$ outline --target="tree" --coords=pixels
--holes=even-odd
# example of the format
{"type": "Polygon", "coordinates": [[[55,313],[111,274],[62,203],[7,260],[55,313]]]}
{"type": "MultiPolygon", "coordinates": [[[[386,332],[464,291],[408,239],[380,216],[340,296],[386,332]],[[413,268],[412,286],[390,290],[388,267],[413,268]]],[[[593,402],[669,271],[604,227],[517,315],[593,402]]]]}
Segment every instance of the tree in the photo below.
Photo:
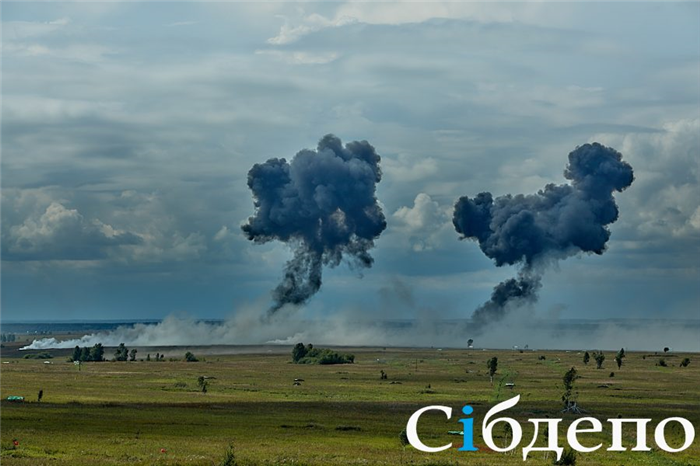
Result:
{"type": "Polygon", "coordinates": [[[670,350],[670,348],[668,347],[664,347],[663,350],[664,353],[668,353],[670,350]]]}
{"type": "Polygon", "coordinates": [[[680,364],[680,367],[687,367],[690,363],[690,359],[686,357],[687,358],[684,358],[680,364]]]}
{"type": "Polygon", "coordinates": [[[583,359],[584,365],[587,365],[589,363],[590,359],[590,355],[588,351],[587,350],[584,354],[583,359]]]}
{"type": "Polygon", "coordinates": [[[146,361],[151,361],[150,353],[148,353],[146,359],[146,361]]]}
{"type": "Polygon", "coordinates": [[[468,347],[469,348],[473,347],[473,344],[474,340],[472,339],[468,339],[467,343],[468,347]]]}
{"type": "Polygon", "coordinates": [[[115,356],[115,360],[118,361],[126,361],[128,358],[128,349],[129,348],[125,347],[124,343],[120,343],[117,349],[114,354],[115,356]]]}
{"type": "Polygon", "coordinates": [[[306,348],[303,343],[300,342],[295,345],[292,351],[292,355],[293,361],[295,363],[299,361],[304,357],[306,356],[307,352],[306,348]]]}
{"type": "Polygon", "coordinates": [[[79,346],[75,346],[74,350],[73,348],[72,358],[71,356],[72,361],[80,361],[81,357],[81,350],[79,346]]]}
{"type": "Polygon", "coordinates": [[[129,353],[130,361],[135,361],[136,359],[137,349],[132,349],[129,353]]]}
{"type": "Polygon", "coordinates": [[[83,347],[81,350],[80,361],[82,362],[86,362],[91,360],[90,357],[90,349],[87,347],[83,347]]]}
{"type": "Polygon", "coordinates": [[[564,403],[565,410],[570,407],[571,403],[572,394],[574,383],[581,376],[578,376],[577,371],[574,367],[571,367],[566,373],[563,378],[564,392],[562,396],[562,400],[564,403]]]}
{"type": "Polygon", "coordinates": [[[596,361],[596,368],[598,369],[602,369],[604,360],[605,360],[605,356],[602,351],[597,351],[599,352],[594,352],[593,356],[595,361],[596,361]]]}
{"type": "Polygon", "coordinates": [[[490,358],[487,362],[487,367],[489,371],[489,375],[491,383],[493,383],[493,378],[497,371],[498,362],[498,358],[496,357],[492,357],[494,358],[490,358]]]}
{"type": "Polygon", "coordinates": [[[198,360],[193,353],[192,353],[188,351],[188,352],[185,353],[185,361],[190,362],[198,362],[198,360]]]}
{"type": "Polygon", "coordinates": [[[104,357],[104,348],[101,343],[98,343],[94,345],[90,351],[90,360],[100,362],[98,361],[103,361],[104,357]]]}
{"type": "Polygon", "coordinates": [[[564,451],[561,457],[558,461],[553,462],[554,465],[571,466],[575,466],[576,462],[576,451],[572,448],[568,448],[564,450],[564,451]]]}
{"type": "Polygon", "coordinates": [[[617,362],[618,369],[620,369],[622,364],[622,360],[625,356],[625,353],[624,348],[621,348],[618,352],[615,358],[616,364],[617,362]]]}

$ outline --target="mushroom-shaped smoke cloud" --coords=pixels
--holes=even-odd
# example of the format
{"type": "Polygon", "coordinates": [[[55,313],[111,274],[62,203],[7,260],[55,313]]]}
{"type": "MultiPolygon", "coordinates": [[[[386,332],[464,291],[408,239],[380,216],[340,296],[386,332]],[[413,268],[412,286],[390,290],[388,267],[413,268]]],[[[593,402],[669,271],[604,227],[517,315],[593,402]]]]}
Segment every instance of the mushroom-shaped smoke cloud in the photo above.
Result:
{"type": "Polygon", "coordinates": [[[453,223],[461,238],[476,240],[484,254],[495,261],[497,266],[520,264],[521,268],[517,278],[506,280],[495,287],[490,300],[475,310],[472,319],[478,327],[503,318],[512,308],[536,301],[543,271],[547,263],[583,252],[601,254],[605,251],[610,232],[607,226],[618,219],[618,209],[613,196],[614,191],[620,192],[630,186],[634,179],[632,167],[623,161],[620,152],[597,143],[582,145],[569,154],[569,163],[563,174],[572,183],[560,185],[549,184],[534,195],[507,195],[495,198],[488,192],[481,193],[472,199],[462,196],[455,205],[453,223]]]}
{"type": "Polygon", "coordinates": [[[264,163],[254,165],[248,174],[248,185],[254,196],[256,212],[242,228],[248,239],[261,244],[275,239],[290,244],[294,250],[294,256],[286,265],[283,280],[272,293],[275,302],[269,311],[273,314],[287,304],[298,305],[304,303],[320,289],[322,281],[322,265],[337,266],[345,256],[353,266],[371,267],[373,259],[369,252],[375,241],[386,227],[386,220],[376,197],[376,184],[381,181],[380,157],[367,141],[354,141],[343,146],[340,139],[330,134],[321,139],[316,150],[301,149],[289,163],[284,159],[273,158],[264,163]]]}

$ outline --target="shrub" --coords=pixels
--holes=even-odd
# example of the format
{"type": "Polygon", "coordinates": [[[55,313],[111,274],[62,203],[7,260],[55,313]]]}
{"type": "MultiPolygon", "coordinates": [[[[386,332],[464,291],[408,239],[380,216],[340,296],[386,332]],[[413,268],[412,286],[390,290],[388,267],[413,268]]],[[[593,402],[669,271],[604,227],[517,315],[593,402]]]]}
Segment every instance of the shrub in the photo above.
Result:
{"type": "Polygon", "coordinates": [[[399,439],[401,446],[405,448],[406,446],[410,444],[410,442],[409,442],[406,430],[404,428],[399,434],[399,439]]]}
{"type": "Polygon", "coordinates": [[[656,365],[662,367],[667,367],[667,364],[665,360],[666,359],[660,358],[656,365]]]}
{"type": "Polygon", "coordinates": [[[199,376],[198,379],[198,386],[200,389],[202,393],[207,393],[208,388],[208,384],[207,380],[205,376],[199,376]]]}
{"type": "Polygon", "coordinates": [[[51,354],[47,352],[39,352],[41,353],[29,354],[24,355],[24,359],[49,359],[53,358],[52,354],[51,354]]]}
{"type": "Polygon", "coordinates": [[[690,359],[686,357],[687,358],[684,358],[680,364],[680,367],[687,367],[690,363],[690,359]]]}
{"type": "Polygon", "coordinates": [[[188,351],[188,352],[185,353],[185,361],[188,362],[198,362],[198,360],[194,354],[188,351]]]}
{"type": "Polygon", "coordinates": [[[340,425],[335,428],[336,431],[362,431],[361,427],[357,426],[347,425],[340,425]]]}
{"type": "Polygon", "coordinates": [[[553,461],[553,465],[571,466],[575,466],[576,462],[576,451],[571,448],[567,448],[563,453],[560,459],[557,462],[556,457],[553,461]]]}
{"type": "Polygon", "coordinates": [[[303,351],[301,350],[302,342],[294,346],[292,353],[293,362],[300,364],[318,364],[322,365],[337,364],[350,364],[354,363],[354,355],[350,354],[343,354],[327,349],[314,348],[312,344],[306,346],[303,351]],[[299,359],[294,359],[302,355],[299,359]]]}
{"type": "Polygon", "coordinates": [[[234,449],[233,444],[229,444],[223,458],[221,463],[219,464],[222,466],[234,466],[238,464],[235,458],[235,453],[234,449]]]}
{"type": "Polygon", "coordinates": [[[603,363],[606,359],[604,353],[603,355],[602,351],[598,351],[593,354],[593,357],[596,362],[596,368],[598,369],[602,369],[603,365],[603,363]]]}

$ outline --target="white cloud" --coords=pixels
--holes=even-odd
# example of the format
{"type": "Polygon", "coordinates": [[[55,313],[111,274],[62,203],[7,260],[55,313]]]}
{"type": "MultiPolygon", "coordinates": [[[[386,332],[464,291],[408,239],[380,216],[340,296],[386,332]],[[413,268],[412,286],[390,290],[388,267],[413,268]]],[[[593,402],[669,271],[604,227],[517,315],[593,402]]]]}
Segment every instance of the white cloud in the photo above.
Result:
{"type": "Polygon", "coordinates": [[[86,260],[101,259],[107,255],[107,247],[139,244],[140,238],[132,233],[117,229],[96,219],[88,221],[75,209],[69,209],[59,202],[52,201],[40,215],[29,215],[21,224],[10,226],[3,245],[9,259],[48,260],[86,260]]]}
{"type": "Polygon", "coordinates": [[[384,172],[391,178],[404,182],[408,182],[420,180],[430,176],[438,172],[438,168],[437,161],[431,157],[423,157],[416,160],[401,153],[395,158],[386,157],[382,159],[382,164],[384,172]]]}
{"type": "Polygon", "coordinates": [[[450,219],[449,208],[442,207],[427,194],[419,193],[416,197],[412,207],[402,206],[391,217],[397,222],[396,229],[402,237],[402,243],[410,245],[413,251],[427,251],[443,246],[445,242],[455,238],[450,219]]]}
{"type": "Polygon", "coordinates": [[[268,39],[267,42],[273,45],[286,45],[296,41],[305,35],[325,28],[342,26],[356,21],[352,18],[341,16],[334,19],[329,19],[321,15],[315,13],[301,18],[299,24],[293,25],[288,17],[279,16],[284,19],[284,23],[281,27],[278,35],[268,39]]]}
{"type": "Polygon", "coordinates": [[[700,175],[698,164],[700,157],[700,119],[686,119],[665,123],[660,131],[655,133],[599,134],[592,138],[619,150],[635,169],[635,181],[629,191],[620,196],[623,223],[634,229],[640,240],[651,239],[666,241],[675,241],[679,239],[700,239],[699,207],[700,203],[700,175]]]}

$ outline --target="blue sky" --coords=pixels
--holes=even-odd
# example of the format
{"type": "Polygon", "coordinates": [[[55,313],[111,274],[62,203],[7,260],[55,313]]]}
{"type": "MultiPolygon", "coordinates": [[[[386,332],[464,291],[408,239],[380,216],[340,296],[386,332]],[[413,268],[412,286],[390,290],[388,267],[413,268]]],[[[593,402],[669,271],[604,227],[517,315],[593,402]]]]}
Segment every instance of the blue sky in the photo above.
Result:
{"type": "Polygon", "coordinates": [[[570,258],[545,274],[537,314],[572,318],[698,318],[700,306],[700,3],[300,3],[2,3],[2,319],[113,319],[158,318],[181,311],[202,318],[224,318],[251,304],[267,304],[290,253],[284,244],[253,245],[244,238],[239,227],[253,212],[253,201],[245,180],[251,165],[313,147],[325,133],[334,133],[345,141],[368,139],[382,157],[383,178],[377,189],[389,225],[372,251],[376,264],[360,275],[344,265],[324,272],[324,287],[299,314],[312,317],[331,315],[339,309],[360,309],[378,318],[465,317],[488,298],[494,285],[515,273],[514,268],[496,268],[473,243],[460,241],[450,222],[456,198],[489,190],[496,195],[535,192],[548,183],[562,183],[567,154],[580,144],[596,141],[616,148],[635,169],[636,181],[627,191],[616,195],[621,213],[605,255],[570,258]]]}

